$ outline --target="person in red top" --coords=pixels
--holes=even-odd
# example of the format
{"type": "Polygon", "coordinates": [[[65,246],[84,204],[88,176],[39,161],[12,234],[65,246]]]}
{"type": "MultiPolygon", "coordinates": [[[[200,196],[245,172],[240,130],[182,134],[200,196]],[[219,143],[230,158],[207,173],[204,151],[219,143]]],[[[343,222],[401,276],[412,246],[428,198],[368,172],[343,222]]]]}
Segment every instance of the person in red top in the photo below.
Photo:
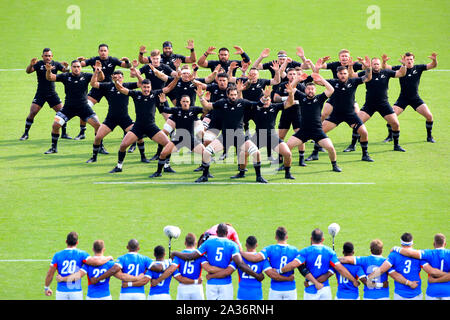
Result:
{"type": "MultiPolygon", "coordinates": [[[[234,242],[238,245],[240,250],[242,250],[242,248],[237,231],[232,226],[230,223],[226,223],[226,224],[228,228],[227,239],[231,240],[234,242]]],[[[198,242],[198,246],[199,246],[211,236],[217,236],[217,231],[218,223],[210,228],[204,233],[200,236],[200,238],[198,242]]]]}

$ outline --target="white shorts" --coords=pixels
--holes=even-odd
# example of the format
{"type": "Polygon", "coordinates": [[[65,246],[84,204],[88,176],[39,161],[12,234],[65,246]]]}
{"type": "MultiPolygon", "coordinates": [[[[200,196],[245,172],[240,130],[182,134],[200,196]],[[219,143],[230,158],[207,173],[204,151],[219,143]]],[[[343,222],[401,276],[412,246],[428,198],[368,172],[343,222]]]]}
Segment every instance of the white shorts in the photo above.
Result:
{"type": "Polygon", "coordinates": [[[145,293],[120,293],[119,300],[146,300],[146,296],[145,293]]]}
{"type": "Polygon", "coordinates": [[[178,286],[177,296],[177,300],[204,300],[204,295],[203,288],[202,284],[184,284],[180,283],[178,286]]]}
{"type": "Polygon", "coordinates": [[[425,298],[427,300],[450,300],[450,296],[448,297],[433,297],[426,295],[425,298]]]}
{"type": "Polygon", "coordinates": [[[268,300],[297,300],[297,291],[296,289],[287,291],[282,291],[274,290],[270,288],[269,291],[268,300]]]}
{"type": "Polygon", "coordinates": [[[70,292],[66,292],[56,291],[55,296],[56,300],[83,300],[83,292],[81,291],[70,292]]]}
{"type": "Polygon", "coordinates": [[[86,300],[112,300],[112,296],[110,295],[105,297],[99,298],[92,298],[88,296],[86,296],[86,300]]]}
{"type": "Polygon", "coordinates": [[[415,297],[411,298],[406,298],[399,295],[395,293],[394,294],[394,300],[423,300],[423,294],[421,293],[415,297]]]}
{"type": "Polygon", "coordinates": [[[148,296],[148,300],[171,300],[171,298],[170,294],[156,294],[154,295],[150,295],[148,296]]]}
{"type": "Polygon", "coordinates": [[[207,300],[233,300],[233,296],[234,294],[233,289],[233,285],[231,282],[230,284],[222,285],[206,284],[206,296],[207,300]]]}
{"type": "Polygon", "coordinates": [[[311,294],[306,292],[304,292],[304,296],[303,299],[306,300],[332,300],[331,286],[326,286],[319,290],[315,294],[311,294]]]}

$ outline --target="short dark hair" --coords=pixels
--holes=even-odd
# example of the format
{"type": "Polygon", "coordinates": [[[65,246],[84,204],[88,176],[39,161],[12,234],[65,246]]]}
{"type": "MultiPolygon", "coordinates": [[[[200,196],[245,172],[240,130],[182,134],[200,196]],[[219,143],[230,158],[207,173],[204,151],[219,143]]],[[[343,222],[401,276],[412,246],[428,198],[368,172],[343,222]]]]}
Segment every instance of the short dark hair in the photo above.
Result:
{"type": "Polygon", "coordinates": [[[318,228],[317,228],[313,230],[311,234],[311,238],[313,243],[320,243],[323,239],[323,231],[322,231],[318,228]]]}
{"type": "Polygon", "coordinates": [[[93,251],[96,253],[101,253],[102,249],[103,251],[104,245],[104,241],[102,240],[96,240],[95,242],[94,240],[93,247],[93,251]]]}
{"type": "Polygon", "coordinates": [[[406,51],[405,56],[410,56],[415,57],[413,53],[409,52],[407,52],[406,51]]]}
{"type": "Polygon", "coordinates": [[[43,54],[50,51],[52,50],[49,48],[44,48],[42,52],[43,54]]]}
{"type": "Polygon", "coordinates": [[[188,233],[185,238],[185,242],[187,246],[194,246],[195,244],[196,238],[194,234],[192,233],[188,233]]]}
{"type": "Polygon", "coordinates": [[[220,237],[226,236],[228,232],[228,226],[224,223],[220,223],[217,228],[217,235],[220,237]]]}
{"type": "Polygon", "coordinates": [[[67,235],[66,241],[67,245],[72,246],[76,245],[78,241],[78,236],[77,232],[73,231],[67,235]]]}
{"type": "Polygon", "coordinates": [[[237,91],[237,87],[235,85],[231,85],[226,89],[226,93],[228,96],[229,92],[233,91],[237,91]]]}
{"type": "Polygon", "coordinates": [[[284,227],[281,226],[276,229],[276,234],[275,232],[276,239],[280,240],[282,241],[286,239],[287,233],[287,229],[284,227]]]}
{"type": "Polygon", "coordinates": [[[443,246],[446,241],[445,235],[441,233],[439,233],[434,236],[434,241],[436,245],[440,247],[443,246]]]}
{"type": "Polygon", "coordinates": [[[138,240],[134,239],[133,239],[129,240],[129,241],[127,246],[130,251],[137,251],[139,247],[139,243],[138,240]]]}
{"type": "Polygon", "coordinates": [[[402,234],[401,239],[402,241],[407,242],[411,242],[413,239],[413,237],[411,233],[405,232],[406,233],[402,234]]]}
{"type": "Polygon", "coordinates": [[[354,244],[353,246],[352,242],[345,242],[343,246],[343,253],[346,254],[352,254],[354,251],[354,244]]]}
{"type": "Polygon", "coordinates": [[[114,75],[118,74],[123,75],[123,72],[120,70],[116,70],[113,72],[113,76],[114,75]]]}
{"type": "Polygon", "coordinates": [[[155,258],[159,259],[160,258],[164,257],[165,253],[165,248],[163,246],[159,245],[154,248],[154,254],[155,258]]]}
{"type": "Polygon", "coordinates": [[[78,62],[79,63],[81,62],[79,61],[75,59],[76,60],[72,60],[71,62],[71,65],[73,65],[73,64],[78,62]]]}
{"type": "Polygon", "coordinates": [[[309,82],[305,84],[305,87],[310,86],[315,86],[315,83],[313,82],[309,82]]]}
{"type": "Polygon", "coordinates": [[[189,98],[189,100],[191,100],[190,96],[186,94],[183,94],[180,98],[180,102],[182,98],[183,99],[185,97],[189,98]]]}
{"type": "Polygon", "coordinates": [[[109,46],[107,44],[103,43],[99,45],[98,48],[99,50],[101,47],[105,47],[109,49],[109,46]]]}
{"type": "Polygon", "coordinates": [[[217,77],[222,78],[227,78],[228,80],[229,77],[227,73],[223,72],[221,74],[220,72],[217,76],[217,77]]]}
{"type": "Polygon", "coordinates": [[[142,82],[142,84],[151,84],[151,81],[148,79],[144,79],[142,82]]]}
{"type": "Polygon", "coordinates": [[[246,240],[246,244],[251,248],[255,248],[257,244],[257,240],[255,236],[249,236],[246,240]]]}
{"type": "Polygon", "coordinates": [[[219,52],[224,51],[228,51],[229,52],[228,48],[224,47],[223,47],[219,49],[219,52]]]}
{"type": "Polygon", "coordinates": [[[337,67],[336,71],[339,72],[343,70],[347,70],[348,72],[348,69],[344,66],[340,66],[338,67],[337,67]]]}
{"type": "Polygon", "coordinates": [[[165,41],[162,45],[163,49],[165,47],[172,47],[172,45],[171,41],[165,41]]]}

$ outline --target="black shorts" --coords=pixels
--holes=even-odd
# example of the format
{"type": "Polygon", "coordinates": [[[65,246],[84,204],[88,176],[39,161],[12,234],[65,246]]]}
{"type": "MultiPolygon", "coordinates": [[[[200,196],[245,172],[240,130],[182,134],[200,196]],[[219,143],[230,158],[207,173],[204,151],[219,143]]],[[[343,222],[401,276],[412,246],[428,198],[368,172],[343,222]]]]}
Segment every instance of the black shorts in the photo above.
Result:
{"type": "Polygon", "coordinates": [[[298,106],[296,107],[292,107],[282,110],[278,127],[278,129],[290,129],[290,128],[292,124],[293,129],[297,129],[300,128],[300,121],[301,123],[300,112],[298,106]]]}
{"type": "Polygon", "coordinates": [[[234,131],[234,135],[227,136],[226,134],[222,129],[222,133],[218,138],[224,147],[225,150],[228,150],[229,147],[232,146],[236,147],[238,149],[248,140],[250,139],[248,135],[246,135],[244,130],[242,129],[237,129],[234,131]]]}
{"type": "Polygon", "coordinates": [[[124,131],[131,125],[133,124],[133,121],[128,115],[123,117],[118,118],[110,117],[107,116],[104,121],[103,124],[107,126],[112,131],[114,130],[116,126],[120,126],[124,131]]]}
{"type": "Polygon", "coordinates": [[[385,101],[387,102],[382,102],[375,104],[369,104],[365,103],[361,110],[368,114],[371,118],[375,112],[379,112],[382,117],[384,117],[387,115],[395,113],[389,102],[385,101]]]}
{"type": "Polygon", "coordinates": [[[252,135],[251,140],[258,148],[259,149],[265,147],[267,147],[267,149],[272,149],[279,145],[279,144],[283,142],[283,140],[279,138],[278,134],[270,130],[261,129],[262,131],[257,130],[253,136],[252,135]]]}
{"type": "Polygon", "coordinates": [[[74,117],[77,116],[82,120],[86,122],[91,118],[95,116],[96,114],[90,106],[87,103],[85,104],[75,106],[71,105],[64,105],[63,107],[56,115],[62,118],[66,122],[67,122],[74,117]]]}
{"type": "Polygon", "coordinates": [[[341,113],[340,113],[333,111],[330,115],[326,120],[334,123],[338,126],[341,122],[345,122],[350,126],[354,125],[356,124],[358,128],[363,125],[362,121],[355,112],[347,114],[341,113]]]}
{"type": "Polygon", "coordinates": [[[57,105],[63,103],[56,92],[44,94],[37,91],[32,101],[32,103],[33,103],[41,107],[43,107],[46,102],[47,102],[49,106],[53,108],[57,105]]]}
{"type": "Polygon", "coordinates": [[[104,95],[100,89],[96,88],[91,88],[91,89],[87,95],[94,99],[99,103],[104,95]]]}
{"type": "Polygon", "coordinates": [[[399,97],[395,103],[394,105],[397,106],[402,109],[407,109],[405,108],[409,105],[415,110],[421,105],[426,103],[419,97],[421,96],[417,95],[413,97],[407,97],[399,96],[399,97]]]}
{"type": "Polygon", "coordinates": [[[191,137],[181,136],[177,137],[176,135],[172,138],[171,142],[173,142],[178,150],[179,150],[183,147],[185,147],[192,151],[198,145],[202,143],[193,135],[189,136],[191,137]]]}
{"type": "Polygon", "coordinates": [[[310,140],[317,142],[328,137],[324,132],[322,129],[301,129],[296,132],[293,136],[299,139],[304,143],[310,140]]]}
{"type": "Polygon", "coordinates": [[[142,139],[145,135],[151,139],[156,134],[160,131],[161,131],[158,126],[154,123],[143,124],[139,123],[135,123],[130,131],[134,133],[138,138],[138,139],[142,139]]]}

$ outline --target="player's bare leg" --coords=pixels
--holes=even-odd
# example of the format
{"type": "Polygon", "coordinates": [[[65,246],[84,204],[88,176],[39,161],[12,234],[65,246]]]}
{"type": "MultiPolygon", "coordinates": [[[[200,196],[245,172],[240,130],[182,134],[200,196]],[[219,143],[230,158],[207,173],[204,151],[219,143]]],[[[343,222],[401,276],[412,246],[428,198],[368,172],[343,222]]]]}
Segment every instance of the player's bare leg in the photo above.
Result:
{"type": "Polygon", "coordinates": [[[435,143],[435,140],[432,135],[433,121],[433,116],[431,112],[426,104],[423,104],[416,108],[417,112],[423,116],[426,120],[427,140],[427,142],[435,143]]]}

